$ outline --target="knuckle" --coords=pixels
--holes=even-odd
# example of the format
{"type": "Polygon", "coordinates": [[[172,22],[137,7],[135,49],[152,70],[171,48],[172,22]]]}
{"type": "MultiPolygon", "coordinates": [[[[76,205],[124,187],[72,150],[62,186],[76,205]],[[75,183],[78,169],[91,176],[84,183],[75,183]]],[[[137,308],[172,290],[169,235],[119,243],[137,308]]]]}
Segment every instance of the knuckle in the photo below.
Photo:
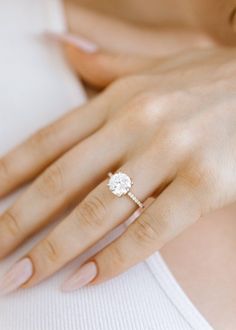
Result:
{"type": "Polygon", "coordinates": [[[6,231],[12,236],[14,237],[18,237],[21,233],[21,228],[19,220],[17,216],[10,210],[9,210],[5,212],[2,219],[2,224],[6,225],[5,226],[6,231]]]}
{"type": "Polygon", "coordinates": [[[53,130],[53,126],[52,125],[48,127],[45,127],[41,129],[35,134],[29,138],[28,142],[30,146],[34,151],[36,147],[39,148],[40,146],[44,146],[46,143],[48,146],[48,143],[50,140],[53,134],[52,135],[53,130]]]}
{"type": "Polygon", "coordinates": [[[75,211],[76,213],[76,219],[78,219],[79,224],[83,226],[84,227],[90,227],[94,228],[94,226],[101,227],[103,226],[104,221],[106,214],[106,207],[104,203],[101,199],[100,197],[95,196],[91,196],[86,201],[85,199],[75,211]]]}
{"type": "Polygon", "coordinates": [[[126,254],[119,245],[115,244],[111,244],[109,248],[108,249],[109,254],[107,258],[107,259],[112,261],[111,264],[113,270],[117,270],[117,269],[121,270],[126,267],[125,266],[127,262],[127,259],[126,254]]]}
{"type": "Polygon", "coordinates": [[[159,210],[157,212],[157,220],[155,226],[156,236],[158,239],[158,245],[161,246],[167,241],[171,238],[171,236],[175,230],[176,226],[175,218],[173,215],[173,211],[171,207],[169,206],[161,206],[159,210]]]}
{"type": "Polygon", "coordinates": [[[1,158],[3,159],[0,159],[0,171],[1,179],[3,182],[10,179],[11,177],[10,173],[9,166],[5,158],[1,158]]]}
{"type": "Polygon", "coordinates": [[[180,131],[179,125],[177,121],[172,121],[168,120],[169,116],[168,115],[169,111],[173,108],[173,104],[171,107],[171,96],[169,99],[169,95],[159,95],[154,91],[144,91],[135,96],[129,101],[127,105],[124,109],[124,113],[127,114],[131,122],[134,121],[135,125],[142,126],[147,126],[149,129],[153,127],[159,131],[161,127],[160,124],[164,125],[163,134],[165,129],[165,127],[169,137],[170,136],[176,136],[174,132],[179,133],[180,131]]]}
{"type": "Polygon", "coordinates": [[[156,220],[154,219],[152,215],[147,212],[146,213],[142,215],[138,221],[136,223],[136,227],[134,232],[133,233],[134,238],[138,243],[139,244],[149,245],[155,243],[158,237],[158,234],[154,225],[155,225],[156,220]]]}
{"type": "Polygon", "coordinates": [[[117,78],[116,80],[111,83],[107,90],[108,90],[109,93],[116,96],[118,92],[119,93],[122,92],[125,90],[129,90],[134,87],[139,79],[137,76],[133,75],[131,76],[125,76],[117,78]]]}
{"type": "Polygon", "coordinates": [[[211,194],[210,190],[209,192],[209,187],[208,180],[203,172],[199,170],[195,169],[191,169],[191,171],[187,171],[178,175],[178,178],[180,181],[184,190],[188,195],[192,202],[192,207],[193,209],[194,207],[199,214],[199,218],[201,215],[204,207],[207,207],[204,205],[210,201],[208,199],[211,194]]]}
{"type": "Polygon", "coordinates": [[[174,143],[177,149],[179,150],[181,149],[188,152],[191,150],[195,143],[196,139],[196,138],[194,135],[192,130],[184,124],[184,125],[179,124],[175,124],[174,127],[173,131],[174,133],[174,143]]]}
{"type": "Polygon", "coordinates": [[[175,142],[179,135],[180,130],[179,126],[175,123],[170,123],[163,125],[163,126],[160,130],[159,138],[161,137],[162,140],[167,141],[171,143],[175,142]]]}
{"type": "Polygon", "coordinates": [[[124,108],[124,112],[123,113],[127,123],[128,123],[130,130],[130,126],[136,129],[145,128],[143,127],[148,127],[149,130],[155,127],[157,122],[159,122],[159,117],[157,105],[158,104],[157,97],[151,92],[144,92],[136,96],[130,101],[128,103],[124,108]]]}
{"type": "Polygon", "coordinates": [[[43,257],[45,261],[46,260],[51,263],[55,263],[58,259],[60,254],[59,253],[57,249],[57,248],[52,240],[48,238],[46,238],[41,242],[39,248],[40,246],[40,253],[43,257]]]}
{"type": "Polygon", "coordinates": [[[188,105],[189,99],[190,101],[189,95],[186,91],[182,90],[174,90],[167,92],[159,96],[159,102],[160,110],[161,108],[164,113],[171,113],[172,115],[180,113],[179,112],[178,106],[177,108],[176,105],[183,104],[188,105]]]}
{"type": "Polygon", "coordinates": [[[128,105],[126,109],[126,111],[134,112],[137,116],[140,112],[140,116],[141,114],[143,118],[142,118],[144,121],[145,117],[144,115],[148,115],[153,111],[151,111],[156,104],[157,103],[156,98],[154,94],[150,92],[148,93],[142,92],[144,93],[141,93],[132,100],[128,105]]]}
{"type": "Polygon", "coordinates": [[[210,172],[210,171],[212,171],[205,166],[204,167],[200,165],[198,166],[191,166],[186,170],[180,173],[179,172],[179,177],[182,181],[183,185],[191,191],[194,191],[201,187],[207,179],[206,178],[211,175],[210,172]]]}
{"type": "Polygon", "coordinates": [[[64,189],[64,183],[63,185],[64,179],[64,171],[62,165],[61,166],[58,162],[48,168],[39,178],[36,182],[36,188],[40,193],[42,196],[47,197],[53,197],[58,195],[62,193],[64,189]]]}
{"type": "Polygon", "coordinates": [[[178,156],[182,155],[183,154],[189,150],[191,150],[192,143],[192,139],[193,140],[191,131],[182,125],[176,122],[172,122],[164,125],[160,128],[156,135],[154,143],[161,143],[163,147],[167,150],[175,151],[175,153],[179,152],[178,156]]]}
{"type": "Polygon", "coordinates": [[[42,152],[46,155],[50,150],[49,146],[52,145],[56,145],[57,143],[56,135],[57,123],[54,123],[49,126],[45,127],[41,129],[35,134],[30,137],[26,142],[26,147],[36,156],[41,156],[42,152]]]}
{"type": "Polygon", "coordinates": [[[170,94],[157,94],[156,91],[154,91],[153,96],[154,103],[155,105],[156,113],[158,114],[159,118],[166,118],[167,116],[168,111],[172,108],[170,98],[170,94]]]}

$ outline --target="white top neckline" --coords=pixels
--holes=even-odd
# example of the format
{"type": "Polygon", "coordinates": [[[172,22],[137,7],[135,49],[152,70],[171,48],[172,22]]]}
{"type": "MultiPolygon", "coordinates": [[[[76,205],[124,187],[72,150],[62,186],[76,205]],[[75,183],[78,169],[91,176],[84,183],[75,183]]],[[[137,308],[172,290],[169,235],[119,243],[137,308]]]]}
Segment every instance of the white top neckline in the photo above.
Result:
{"type": "Polygon", "coordinates": [[[159,252],[155,253],[146,260],[146,262],[160,286],[164,291],[176,308],[182,315],[189,324],[193,329],[209,330],[213,329],[207,321],[201,314],[193,304],[187,296],[183,290],[177,282],[163,258],[159,252]]]}

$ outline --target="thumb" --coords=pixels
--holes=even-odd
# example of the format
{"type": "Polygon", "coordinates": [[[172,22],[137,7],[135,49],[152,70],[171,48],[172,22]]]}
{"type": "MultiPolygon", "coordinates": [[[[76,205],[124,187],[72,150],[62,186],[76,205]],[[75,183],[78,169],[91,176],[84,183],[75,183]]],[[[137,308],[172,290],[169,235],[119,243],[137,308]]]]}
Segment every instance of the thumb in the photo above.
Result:
{"type": "Polygon", "coordinates": [[[147,57],[141,55],[112,53],[106,50],[99,49],[97,45],[85,39],[72,35],[65,34],[61,35],[49,33],[46,35],[63,44],[67,58],[72,67],[85,82],[97,88],[103,88],[115,80],[124,76],[136,73],[136,72],[147,69],[153,66],[157,61],[155,58],[147,57]]]}

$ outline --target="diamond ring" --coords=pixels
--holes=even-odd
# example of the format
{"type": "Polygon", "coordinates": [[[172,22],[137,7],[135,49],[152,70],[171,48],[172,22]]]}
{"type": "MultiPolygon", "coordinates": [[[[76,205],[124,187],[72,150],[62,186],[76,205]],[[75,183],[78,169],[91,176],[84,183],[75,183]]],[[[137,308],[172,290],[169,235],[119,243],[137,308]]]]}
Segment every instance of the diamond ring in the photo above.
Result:
{"type": "Polygon", "coordinates": [[[126,195],[130,197],[140,208],[144,208],[144,206],[142,202],[138,200],[138,199],[130,190],[133,184],[133,183],[130,177],[126,174],[122,172],[119,172],[114,174],[110,173],[108,174],[109,178],[108,186],[111,192],[115,195],[119,197],[126,195]]]}

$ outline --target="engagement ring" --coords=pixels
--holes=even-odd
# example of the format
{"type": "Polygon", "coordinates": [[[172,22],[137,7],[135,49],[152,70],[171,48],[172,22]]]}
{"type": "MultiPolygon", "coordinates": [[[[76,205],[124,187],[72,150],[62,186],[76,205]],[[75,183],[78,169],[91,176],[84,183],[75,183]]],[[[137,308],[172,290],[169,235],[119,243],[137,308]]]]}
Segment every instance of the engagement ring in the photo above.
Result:
{"type": "Polygon", "coordinates": [[[133,184],[132,180],[131,179],[127,174],[120,172],[114,174],[110,173],[108,174],[109,178],[108,186],[111,192],[115,195],[119,197],[126,195],[130,197],[140,208],[144,208],[143,204],[130,190],[133,184]]]}

